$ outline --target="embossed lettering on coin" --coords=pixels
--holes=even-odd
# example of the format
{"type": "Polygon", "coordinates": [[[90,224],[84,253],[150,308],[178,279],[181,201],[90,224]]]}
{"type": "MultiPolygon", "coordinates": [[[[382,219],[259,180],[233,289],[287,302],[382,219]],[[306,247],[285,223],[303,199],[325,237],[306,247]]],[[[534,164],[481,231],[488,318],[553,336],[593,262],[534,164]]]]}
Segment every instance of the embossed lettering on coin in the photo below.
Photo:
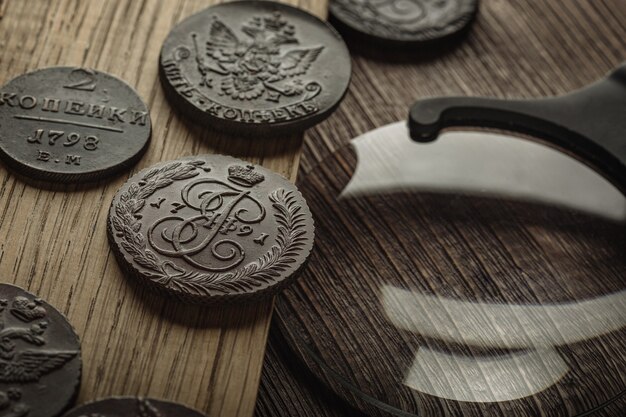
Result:
{"type": "Polygon", "coordinates": [[[242,297],[275,290],[299,269],[308,256],[313,243],[313,222],[307,206],[295,186],[275,173],[230,157],[209,155],[159,164],[136,175],[119,191],[112,204],[109,219],[109,237],[119,261],[131,275],[182,298],[200,302],[213,302],[234,297],[242,297]]]}
{"type": "Polygon", "coordinates": [[[290,128],[304,128],[325,118],[341,100],[347,88],[350,76],[350,61],[347,49],[336,33],[322,21],[300,10],[279,3],[259,1],[251,2],[245,1],[214,6],[187,19],[174,29],[163,46],[160,67],[163,84],[170,97],[188,113],[199,121],[227,129],[247,129],[251,133],[259,132],[259,127],[278,126],[287,123],[290,128]]]}
{"type": "Polygon", "coordinates": [[[139,158],[147,146],[151,131],[150,119],[147,108],[135,92],[123,82],[109,75],[91,69],[58,67],[42,69],[19,76],[0,89],[0,156],[9,166],[33,178],[48,181],[87,181],[101,178],[126,168],[139,158]]]}
{"type": "Polygon", "coordinates": [[[81,374],[80,351],[78,338],[63,316],[40,299],[16,287],[0,283],[0,417],[52,417],[57,415],[71,403],[77,391],[81,374]]]}
{"type": "Polygon", "coordinates": [[[64,417],[205,417],[203,414],[179,404],[152,399],[136,398],[109,398],[80,406],[66,414],[64,417]]]}
{"type": "Polygon", "coordinates": [[[478,7],[478,0],[331,0],[330,5],[330,11],[340,27],[359,34],[370,36],[382,41],[394,42],[417,43],[431,41],[447,37],[463,30],[472,22],[478,7]]]}

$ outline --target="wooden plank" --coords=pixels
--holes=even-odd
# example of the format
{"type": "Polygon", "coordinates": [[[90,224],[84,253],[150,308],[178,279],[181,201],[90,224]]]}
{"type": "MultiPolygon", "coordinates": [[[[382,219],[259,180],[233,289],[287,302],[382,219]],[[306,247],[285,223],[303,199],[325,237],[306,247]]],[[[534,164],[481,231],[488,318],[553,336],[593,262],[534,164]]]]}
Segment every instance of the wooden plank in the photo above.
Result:
{"type": "MultiPolygon", "coordinates": [[[[202,309],[175,304],[131,286],[123,276],[109,249],[105,229],[108,208],[113,195],[131,173],[89,187],[61,185],[52,189],[36,188],[25,183],[0,166],[0,280],[21,286],[43,297],[69,317],[82,339],[84,367],[83,383],[79,403],[110,395],[143,395],[179,401],[215,416],[250,416],[253,412],[272,307],[271,301],[244,307],[202,309]]],[[[53,0],[5,0],[0,7],[5,12],[0,24],[0,82],[5,82],[26,71],[41,67],[61,65],[91,67],[114,74],[135,86],[150,108],[154,131],[150,148],[133,172],[157,162],[192,154],[213,153],[231,154],[263,165],[295,180],[302,140],[300,135],[258,142],[213,133],[182,120],[165,100],[157,75],[157,62],[161,44],[174,23],[216,2],[211,0],[117,0],[103,1],[53,0]]],[[[326,9],[326,0],[290,0],[295,4],[324,17],[326,9]]]]}

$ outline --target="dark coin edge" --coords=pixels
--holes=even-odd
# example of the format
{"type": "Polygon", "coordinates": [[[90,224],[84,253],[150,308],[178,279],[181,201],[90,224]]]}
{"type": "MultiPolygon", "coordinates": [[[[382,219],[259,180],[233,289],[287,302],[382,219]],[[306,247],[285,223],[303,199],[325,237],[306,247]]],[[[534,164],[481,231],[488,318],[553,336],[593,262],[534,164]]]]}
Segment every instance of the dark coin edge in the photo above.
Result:
{"type": "Polygon", "coordinates": [[[225,293],[206,295],[191,294],[164,287],[152,280],[144,274],[134,265],[134,261],[128,259],[126,254],[115,240],[115,233],[112,222],[112,215],[115,209],[115,204],[118,200],[118,196],[130,180],[158,166],[177,161],[183,161],[209,157],[226,157],[244,164],[250,163],[231,156],[218,154],[206,154],[190,156],[168,161],[161,161],[143,169],[134,174],[116,191],[107,214],[107,235],[110,246],[118,264],[127,278],[131,278],[146,288],[162,296],[172,298],[178,301],[199,305],[231,304],[246,301],[260,301],[268,298],[278,293],[291,284],[299,277],[303,269],[307,266],[310,256],[315,244],[315,223],[314,218],[306,201],[297,186],[279,174],[257,164],[255,165],[271,172],[293,186],[293,191],[297,194],[310,216],[307,222],[310,226],[310,244],[303,249],[301,262],[292,268],[293,272],[279,279],[275,279],[273,284],[247,292],[225,293]]]}
{"type": "MultiPolygon", "coordinates": [[[[127,170],[136,164],[145,154],[151,142],[152,136],[152,124],[150,110],[144,100],[134,88],[124,80],[112,74],[96,69],[92,69],[99,73],[112,78],[121,83],[138,97],[140,101],[144,106],[148,115],[147,120],[148,136],[142,148],[134,155],[130,158],[110,167],[98,170],[82,173],[70,173],[52,172],[38,169],[22,163],[14,158],[6,152],[4,148],[0,145],[0,160],[11,170],[19,175],[27,177],[33,180],[49,183],[56,183],[60,182],[73,184],[95,182],[115,175],[127,170]]],[[[0,89],[7,85],[18,78],[39,72],[48,70],[65,69],[74,69],[76,67],[62,66],[40,68],[20,74],[3,84],[0,89]]]]}
{"type": "MultiPolygon", "coordinates": [[[[331,0],[329,8],[329,20],[336,29],[345,36],[346,40],[349,40],[351,44],[357,42],[367,42],[379,46],[403,50],[411,48],[416,49],[422,49],[431,46],[453,42],[461,38],[469,32],[479,13],[480,9],[480,0],[473,0],[473,7],[472,12],[461,15],[446,26],[446,30],[428,29],[421,31],[419,36],[408,37],[404,38],[400,37],[385,37],[374,33],[368,32],[346,20],[340,17],[340,14],[334,12],[331,0]]],[[[367,48],[363,45],[350,45],[362,48],[367,48]]]]}
{"type": "Polygon", "coordinates": [[[166,405],[178,407],[183,411],[199,417],[204,417],[207,415],[202,412],[181,403],[148,397],[117,396],[110,397],[102,398],[86,402],[71,409],[66,411],[62,416],[65,417],[80,417],[84,411],[82,409],[88,407],[97,406],[101,403],[112,402],[121,402],[123,407],[127,402],[135,402],[145,400],[152,402],[158,405],[166,405]]]}
{"type": "Polygon", "coordinates": [[[348,92],[352,78],[352,62],[348,46],[339,32],[330,23],[303,9],[283,3],[265,0],[239,0],[226,3],[219,3],[204,9],[187,17],[172,27],[164,42],[169,38],[171,33],[188,19],[215,7],[230,6],[240,3],[253,4],[265,4],[306,15],[316,20],[330,31],[336,39],[343,47],[348,58],[349,66],[348,71],[349,75],[345,87],[334,104],[324,110],[320,110],[314,114],[291,121],[271,123],[246,123],[219,118],[199,109],[179,94],[169,82],[163,68],[164,54],[164,46],[162,46],[159,56],[158,68],[159,78],[166,97],[180,115],[200,125],[231,135],[240,135],[248,137],[256,135],[263,136],[270,136],[302,132],[324,121],[334,113],[343,101],[348,92]]]}
{"type": "Polygon", "coordinates": [[[2,285],[14,288],[23,292],[34,298],[40,298],[44,301],[46,305],[53,309],[59,316],[63,318],[72,332],[72,334],[78,347],[78,354],[75,359],[78,363],[78,373],[75,384],[74,383],[72,396],[68,398],[67,403],[57,414],[51,415],[51,417],[58,417],[63,415],[74,406],[79,395],[82,382],[83,371],[82,348],[80,338],[75,328],[66,316],[46,300],[16,285],[5,283],[0,283],[2,285]]]}

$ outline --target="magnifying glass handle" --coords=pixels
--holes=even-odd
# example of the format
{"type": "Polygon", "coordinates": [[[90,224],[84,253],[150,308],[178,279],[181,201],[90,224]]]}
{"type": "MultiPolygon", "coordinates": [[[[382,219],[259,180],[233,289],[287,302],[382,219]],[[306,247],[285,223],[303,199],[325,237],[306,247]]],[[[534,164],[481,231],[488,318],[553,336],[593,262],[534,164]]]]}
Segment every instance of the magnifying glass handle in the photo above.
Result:
{"type": "Polygon", "coordinates": [[[409,116],[409,128],[412,139],[419,142],[435,141],[441,129],[449,127],[489,127],[527,134],[543,139],[577,155],[616,181],[621,188],[626,188],[626,62],[605,78],[582,89],[559,97],[527,100],[515,100],[463,97],[446,97],[425,99],[418,101],[412,106],[409,116]]]}

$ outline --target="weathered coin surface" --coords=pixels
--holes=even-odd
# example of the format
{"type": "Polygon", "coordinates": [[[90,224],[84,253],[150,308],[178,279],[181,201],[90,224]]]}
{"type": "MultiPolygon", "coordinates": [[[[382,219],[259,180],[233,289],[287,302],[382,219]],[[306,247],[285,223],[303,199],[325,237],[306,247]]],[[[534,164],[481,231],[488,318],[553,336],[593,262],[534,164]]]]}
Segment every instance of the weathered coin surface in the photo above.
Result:
{"type": "Polygon", "coordinates": [[[94,181],[117,173],[129,167],[137,161],[146,149],[151,135],[151,125],[148,109],[136,92],[124,82],[108,74],[87,68],[56,67],[36,70],[13,79],[0,89],[0,158],[11,168],[28,177],[49,182],[83,182],[94,181]]]}
{"type": "Polygon", "coordinates": [[[64,316],[41,299],[17,287],[6,284],[0,284],[0,416],[13,417],[56,417],[72,404],[78,392],[81,375],[81,361],[79,340],[76,334],[64,316]]]}
{"type": "Polygon", "coordinates": [[[86,404],[78,407],[66,414],[64,417],[205,417],[205,415],[199,412],[179,404],[158,400],[142,398],[129,398],[110,398],[86,404]]]}
{"type": "Polygon", "coordinates": [[[330,0],[330,10],[335,26],[350,35],[401,46],[412,46],[444,39],[464,31],[473,22],[478,10],[478,0],[330,0]]]}
{"type": "Polygon", "coordinates": [[[120,264],[127,274],[154,288],[161,290],[184,301],[210,303],[255,297],[276,292],[297,274],[310,253],[314,238],[314,225],[308,206],[295,186],[281,176],[271,171],[228,156],[202,155],[158,164],[135,175],[119,190],[112,203],[108,223],[109,240],[120,264]]]}
{"type": "Polygon", "coordinates": [[[262,1],[238,1],[213,6],[188,18],[175,27],[164,42],[160,58],[160,75],[165,92],[175,106],[197,122],[231,133],[251,135],[303,130],[323,120],[333,112],[346,93],[351,75],[351,62],[348,50],[342,39],[330,25],[305,11],[276,2],[262,1]]]}

